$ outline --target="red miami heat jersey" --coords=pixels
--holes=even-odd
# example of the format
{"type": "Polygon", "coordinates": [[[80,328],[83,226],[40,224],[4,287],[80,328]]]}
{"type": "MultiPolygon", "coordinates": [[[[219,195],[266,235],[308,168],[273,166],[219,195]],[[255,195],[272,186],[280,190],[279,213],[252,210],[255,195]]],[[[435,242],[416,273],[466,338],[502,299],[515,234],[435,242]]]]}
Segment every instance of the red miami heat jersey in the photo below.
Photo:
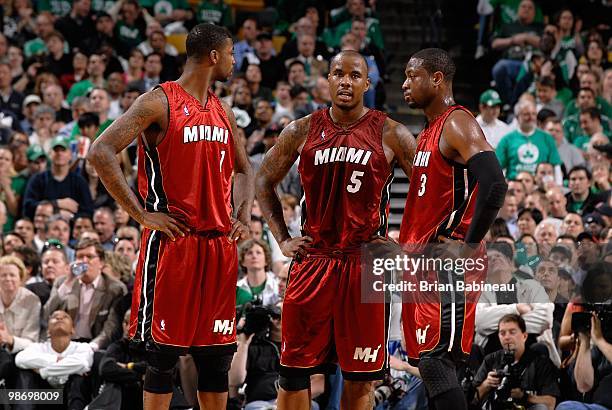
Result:
{"type": "Polygon", "coordinates": [[[150,212],[175,213],[190,227],[197,232],[216,231],[224,234],[231,230],[231,183],[234,153],[233,138],[230,122],[219,100],[211,89],[205,107],[197,99],[188,93],[177,82],[167,82],[160,85],[167,97],[169,106],[169,119],[167,131],[162,141],[155,147],[147,148],[143,140],[139,145],[138,154],[138,186],[140,194],[145,201],[145,209],[150,212]]]}
{"type": "Polygon", "coordinates": [[[424,244],[430,242],[436,242],[439,235],[461,240],[465,237],[473,214],[477,192],[477,186],[474,178],[468,179],[466,166],[451,161],[443,156],[439,149],[439,144],[445,122],[449,115],[455,110],[463,110],[470,113],[465,107],[457,105],[448,108],[446,112],[427,125],[425,129],[419,135],[413,166],[410,186],[400,231],[400,243],[405,244],[424,244]]]}
{"type": "Polygon", "coordinates": [[[347,128],[338,127],[332,120],[328,108],[314,112],[311,116],[309,132],[300,156],[299,171],[304,191],[304,199],[302,203],[303,233],[313,238],[313,247],[324,249],[341,249],[355,247],[367,241],[376,233],[386,237],[388,216],[389,187],[392,177],[392,171],[385,156],[382,143],[382,133],[386,115],[376,110],[369,110],[359,121],[347,128]]]}

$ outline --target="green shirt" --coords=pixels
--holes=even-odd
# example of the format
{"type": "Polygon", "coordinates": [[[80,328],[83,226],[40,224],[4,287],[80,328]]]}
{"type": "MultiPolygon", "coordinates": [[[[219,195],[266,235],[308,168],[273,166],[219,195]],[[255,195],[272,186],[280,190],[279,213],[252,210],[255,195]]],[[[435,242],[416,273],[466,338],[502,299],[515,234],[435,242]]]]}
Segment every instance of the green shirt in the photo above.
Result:
{"type": "Polygon", "coordinates": [[[38,0],[37,7],[39,12],[44,11],[49,11],[57,17],[62,17],[69,14],[72,8],[72,1],[68,0],[38,0]]]}
{"type": "MultiPolygon", "coordinates": [[[[349,20],[339,24],[335,29],[326,29],[323,34],[323,39],[328,47],[336,48],[340,46],[342,37],[351,30],[352,21],[349,20]]],[[[366,36],[368,40],[377,46],[380,50],[384,50],[384,42],[380,25],[379,20],[375,18],[366,18],[366,28],[367,32],[366,36]]]]}
{"type": "MultiPolygon", "coordinates": [[[[519,5],[522,0],[490,0],[490,3],[493,8],[499,7],[500,13],[500,24],[505,24],[515,22],[518,20],[518,11],[519,5]]],[[[543,15],[540,7],[536,6],[536,15],[534,21],[537,22],[543,22],[543,15]]]]}
{"type": "MultiPolygon", "coordinates": [[[[14,175],[16,176],[11,177],[11,189],[15,196],[22,197],[26,187],[27,181],[23,176],[19,175],[14,175]]],[[[15,220],[14,216],[7,211],[6,216],[7,220],[3,227],[3,232],[5,233],[10,231],[13,229],[15,220]]]]}
{"type": "MultiPolygon", "coordinates": [[[[602,115],[612,119],[612,106],[602,97],[598,96],[596,99],[596,106],[602,115]]],[[[577,107],[576,100],[574,99],[567,104],[565,112],[565,118],[575,114],[579,114],[579,108],[577,107]]]]}
{"type": "MultiPolygon", "coordinates": [[[[566,118],[563,122],[564,133],[567,140],[571,143],[577,146],[582,149],[587,149],[582,147],[585,138],[587,139],[587,143],[590,137],[586,135],[585,131],[581,129],[579,121],[579,115],[577,113],[566,117],[566,118]]],[[[612,134],[610,131],[609,121],[609,117],[602,115],[601,118],[601,123],[603,130],[604,134],[610,138],[612,134]]]]}
{"type": "Polygon", "coordinates": [[[115,34],[118,40],[123,44],[129,49],[135,48],[139,44],[146,39],[145,34],[140,31],[138,27],[134,26],[129,26],[124,22],[120,20],[116,23],[115,28],[115,34]]]}
{"type": "Polygon", "coordinates": [[[209,23],[226,27],[233,27],[232,15],[231,10],[227,5],[222,2],[215,4],[205,1],[198,6],[196,13],[196,18],[199,23],[209,23]]]}
{"type": "Polygon", "coordinates": [[[531,136],[526,136],[518,130],[513,131],[503,137],[497,146],[496,153],[502,168],[506,170],[506,178],[510,180],[514,179],[519,172],[526,171],[534,175],[538,164],[543,162],[550,163],[554,165],[561,165],[561,160],[559,156],[554,138],[549,134],[542,130],[537,128],[531,136]]]}
{"type": "Polygon", "coordinates": [[[253,300],[252,294],[250,293],[246,290],[241,288],[242,287],[237,287],[236,290],[236,306],[240,306],[244,304],[253,300]]]}

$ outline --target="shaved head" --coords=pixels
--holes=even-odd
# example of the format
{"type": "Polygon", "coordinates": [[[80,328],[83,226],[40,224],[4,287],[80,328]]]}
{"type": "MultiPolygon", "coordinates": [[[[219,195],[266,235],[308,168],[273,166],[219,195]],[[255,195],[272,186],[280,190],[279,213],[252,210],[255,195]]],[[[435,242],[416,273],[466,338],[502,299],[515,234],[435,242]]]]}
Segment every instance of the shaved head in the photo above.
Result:
{"type": "Polygon", "coordinates": [[[360,53],[356,51],[352,50],[345,50],[340,52],[333,57],[330,62],[330,67],[334,65],[335,63],[340,61],[343,57],[354,57],[362,60],[363,62],[363,66],[366,74],[367,76],[368,69],[367,62],[364,56],[360,53]]]}

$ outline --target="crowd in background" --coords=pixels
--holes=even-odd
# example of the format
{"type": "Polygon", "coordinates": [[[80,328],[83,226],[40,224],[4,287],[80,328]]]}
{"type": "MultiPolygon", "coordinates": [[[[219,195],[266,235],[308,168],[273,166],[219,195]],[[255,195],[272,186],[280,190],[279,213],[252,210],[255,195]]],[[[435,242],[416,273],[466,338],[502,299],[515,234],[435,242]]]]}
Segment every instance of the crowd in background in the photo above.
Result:
{"type": "MultiPolygon", "coordinates": [[[[226,26],[236,35],[234,75],[227,83],[216,83],[214,91],[233,108],[239,129],[237,137],[244,143],[255,171],[287,123],[330,105],[331,98],[326,76],[330,59],[339,50],[357,50],[365,56],[372,84],[364,99],[367,107],[385,109],[388,57],[374,1],[350,0],[340,4],[281,0],[257,13],[241,12],[220,0],[196,1],[16,0],[1,2],[0,73],[0,222],[3,226],[0,267],[0,378],[8,388],[64,388],[67,408],[80,410],[94,399],[99,404],[115,394],[123,395],[122,408],[141,408],[142,379],[145,368],[142,352],[130,349],[126,335],[134,273],[141,244],[139,227],[108,193],[85,156],[92,141],[140,96],[160,83],[178,78],[184,65],[184,33],[202,21],[226,26]],[[87,262],[87,272],[75,276],[73,262],[87,262]]],[[[486,383],[482,358],[501,350],[505,341],[499,331],[508,313],[521,316],[529,350],[538,353],[538,368],[551,370],[536,380],[567,410],[575,399],[612,408],[612,359],[605,336],[572,332],[572,312],[612,299],[612,251],[607,245],[612,234],[610,192],[612,89],[609,28],[590,25],[570,9],[559,8],[545,14],[533,0],[479,1],[480,27],[477,58],[488,52],[501,55],[491,70],[492,88],[480,94],[477,120],[499,159],[510,185],[504,204],[488,236],[489,282],[518,284],[517,294],[483,293],[477,308],[473,364],[459,374],[471,401],[476,387],[486,383]]],[[[236,290],[239,327],[260,317],[256,306],[264,307],[269,321],[260,332],[238,334],[238,349],[229,375],[231,406],[258,409],[274,407],[279,364],[280,314],[290,261],[282,254],[255,202],[249,227],[252,238],[239,246],[240,277],[236,290]]],[[[399,320],[401,305],[397,300],[392,309],[389,343],[393,379],[382,386],[394,386],[391,397],[376,395],[381,408],[428,408],[424,387],[405,360],[399,320]]],[[[302,190],[296,164],[277,188],[291,235],[300,235],[302,190]]],[[[177,366],[174,409],[196,406],[195,367],[187,356],[177,366]]],[[[341,374],[312,376],[313,408],[338,408],[341,374]]],[[[123,172],[133,188],[136,184],[136,142],[120,153],[123,172]]]]}

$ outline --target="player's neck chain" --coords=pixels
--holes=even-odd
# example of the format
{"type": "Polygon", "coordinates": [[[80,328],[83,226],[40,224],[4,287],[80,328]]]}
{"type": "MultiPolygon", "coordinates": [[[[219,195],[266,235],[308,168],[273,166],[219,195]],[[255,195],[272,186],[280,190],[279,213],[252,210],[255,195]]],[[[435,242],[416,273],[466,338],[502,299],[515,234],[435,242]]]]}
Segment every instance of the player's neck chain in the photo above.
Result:
{"type": "Polygon", "coordinates": [[[357,119],[356,120],[349,123],[343,123],[337,120],[334,115],[333,112],[333,107],[330,107],[329,111],[332,121],[338,126],[344,129],[348,129],[349,128],[354,124],[361,120],[361,119],[367,112],[368,111],[364,108],[363,108],[361,113],[357,119]]]}

